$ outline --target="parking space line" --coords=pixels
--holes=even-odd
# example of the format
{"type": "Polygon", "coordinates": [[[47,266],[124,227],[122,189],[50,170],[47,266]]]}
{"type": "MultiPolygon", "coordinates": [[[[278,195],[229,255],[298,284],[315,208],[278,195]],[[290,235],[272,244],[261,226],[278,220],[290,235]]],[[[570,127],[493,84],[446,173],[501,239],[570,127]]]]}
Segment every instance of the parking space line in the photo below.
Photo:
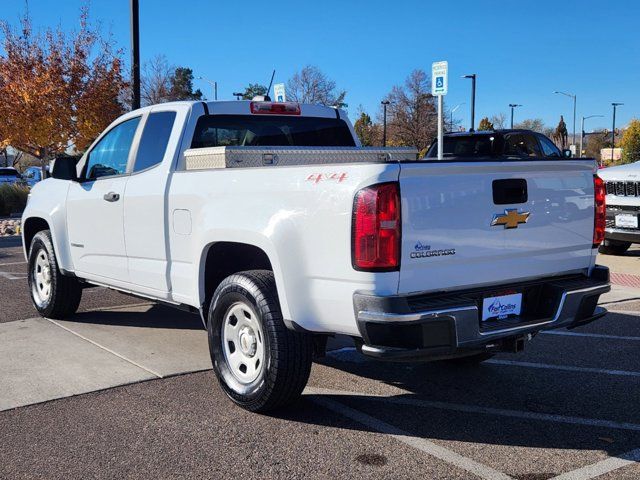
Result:
{"type": "Polygon", "coordinates": [[[358,396],[377,401],[382,401],[399,405],[432,408],[449,411],[507,417],[575,425],[633,431],[640,431],[640,424],[631,423],[582,417],[566,416],[558,414],[552,414],[487,407],[480,406],[419,399],[408,397],[390,397],[384,395],[315,388],[307,388],[305,392],[324,395],[345,396],[358,396]]]}
{"type": "MultiPolygon", "coordinates": [[[[512,479],[512,477],[457,453],[423,438],[417,437],[407,432],[369,415],[327,398],[316,397],[312,399],[315,403],[379,432],[388,435],[409,446],[473,474],[481,478],[489,480],[505,480],[512,479]]],[[[319,393],[315,389],[309,388],[306,393],[319,393]]]]}
{"type": "Polygon", "coordinates": [[[614,457],[610,457],[594,464],[583,467],[554,477],[550,480],[585,480],[594,478],[635,463],[640,462],[640,449],[636,449],[614,457]]]}
{"type": "Polygon", "coordinates": [[[4,278],[8,280],[23,280],[27,278],[27,274],[25,273],[16,273],[4,272],[0,271],[0,277],[4,278]]]}
{"type": "Polygon", "coordinates": [[[132,360],[102,345],[72,330],[64,326],[52,319],[46,318],[46,320],[55,325],[80,338],[107,352],[112,354],[125,361],[139,368],[144,370],[160,379],[164,378],[162,375],[132,360]]]}
{"type": "Polygon", "coordinates": [[[27,262],[26,261],[22,261],[20,262],[16,262],[4,263],[0,263],[0,267],[4,266],[8,266],[17,265],[27,264],[27,262]]]}
{"type": "Polygon", "coordinates": [[[552,331],[545,331],[540,333],[547,335],[554,335],[561,336],[578,337],[593,338],[604,339],[619,340],[630,341],[640,341],[640,337],[632,336],[621,336],[604,334],[586,333],[571,332],[558,330],[552,331]]]}
{"type": "Polygon", "coordinates": [[[606,375],[632,377],[640,377],[640,372],[620,370],[613,370],[596,368],[561,365],[545,364],[539,363],[514,361],[495,359],[484,361],[484,364],[530,368],[576,372],[585,373],[593,373],[606,375]]]}

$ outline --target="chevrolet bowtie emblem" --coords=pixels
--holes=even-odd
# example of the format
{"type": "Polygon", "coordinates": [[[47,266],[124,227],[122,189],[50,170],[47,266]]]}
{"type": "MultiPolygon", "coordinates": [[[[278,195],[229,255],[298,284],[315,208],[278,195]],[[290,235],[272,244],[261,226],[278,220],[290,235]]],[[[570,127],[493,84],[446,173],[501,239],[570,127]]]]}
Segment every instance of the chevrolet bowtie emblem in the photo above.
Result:
{"type": "Polygon", "coordinates": [[[505,209],[503,214],[495,214],[490,226],[499,226],[503,225],[505,229],[517,228],[519,224],[527,222],[530,214],[529,212],[523,212],[519,213],[517,209],[505,209]]]}

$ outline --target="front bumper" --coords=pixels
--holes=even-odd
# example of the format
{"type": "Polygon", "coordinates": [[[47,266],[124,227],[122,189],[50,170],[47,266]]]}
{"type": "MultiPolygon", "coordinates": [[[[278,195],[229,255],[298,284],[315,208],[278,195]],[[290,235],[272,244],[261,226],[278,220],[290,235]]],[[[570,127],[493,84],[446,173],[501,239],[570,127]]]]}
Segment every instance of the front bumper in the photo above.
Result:
{"type": "Polygon", "coordinates": [[[354,293],[354,304],[359,330],[363,340],[362,353],[373,357],[398,360],[451,358],[489,351],[514,351],[520,348],[523,338],[539,331],[565,327],[570,328],[586,324],[606,314],[606,310],[597,306],[600,295],[610,290],[609,268],[596,265],[590,277],[577,275],[449,293],[403,296],[381,297],[358,293],[354,293]],[[523,293],[523,310],[519,317],[493,321],[490,325],[481,325],[480,318],[482,299],[485,295],[506,290],[515,290],[523,293]]]}
{"type": "Polygon", "coordinates": [[[615,225],[615,216],[618,214],[623,214],[640,215],[640,207],[632,206],[626,206],[608,205],[606,212],[606,222],[605,237],[607,240],[611,240],[623,242],[640,243],[640,229],[626,228],[617,228],[615,225]]]}

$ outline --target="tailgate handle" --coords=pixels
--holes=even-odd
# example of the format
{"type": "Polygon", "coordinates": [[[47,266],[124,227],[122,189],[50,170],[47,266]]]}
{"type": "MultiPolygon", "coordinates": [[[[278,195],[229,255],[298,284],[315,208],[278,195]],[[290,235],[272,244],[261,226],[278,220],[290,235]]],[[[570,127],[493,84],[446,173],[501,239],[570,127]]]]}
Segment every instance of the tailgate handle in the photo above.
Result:
{"type": "Polygon", "coordinates": [[[493,201],[495,205],[515,204],[526,203],[528,199],[527,183],[525,179],[501,179],[499,180],[493,180],[492,184],[493,194],[493,201]]]}

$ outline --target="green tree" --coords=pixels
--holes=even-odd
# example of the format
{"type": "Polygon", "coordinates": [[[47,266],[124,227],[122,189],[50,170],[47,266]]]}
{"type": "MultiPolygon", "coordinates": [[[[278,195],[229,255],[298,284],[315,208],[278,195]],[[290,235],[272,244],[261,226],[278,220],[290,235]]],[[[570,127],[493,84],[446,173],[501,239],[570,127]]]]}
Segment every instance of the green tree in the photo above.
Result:
{"type": "Polygon", "coordinates": [[[622,148],[622,163],[632,163],[640,160],[640,120],[636,119],[632,119],[627,127],[624,131],[620,144],[622,148]]]}
{"type": "Polygon", "coordinates": [[[490,121],[488,117],[485,117],[481,119],[481,120],[478,127],[478,131],[490,131],[494,130],[494,126],[492,122],[490,121]]]}
{"type": "Polygon", "coordinates": [[[263,96],[267,94],[267,87],[263,85],[256,83],[254,84],[250,83],[248,87],[246,87],[242,97],[243,100],[252,100],[256,96],[263,96]]]}
{"type": "Polygon", "coordinates": [[[193,92],[193,73],[192,69],[184,67],[177,67],[175,70],[173,75],[170,79],[170,88],[169,95],[172,100],[201,100],[203,93],[198,89],[193,92]]]}
{"type": "Polygon", "coordinates": [[[380,125],[373,123],[370,116],[365,112],[361,110],[360,115],[354,124],[354,129],[363,146],[374,146],[381,145],[381,129],[380,125]]]}

